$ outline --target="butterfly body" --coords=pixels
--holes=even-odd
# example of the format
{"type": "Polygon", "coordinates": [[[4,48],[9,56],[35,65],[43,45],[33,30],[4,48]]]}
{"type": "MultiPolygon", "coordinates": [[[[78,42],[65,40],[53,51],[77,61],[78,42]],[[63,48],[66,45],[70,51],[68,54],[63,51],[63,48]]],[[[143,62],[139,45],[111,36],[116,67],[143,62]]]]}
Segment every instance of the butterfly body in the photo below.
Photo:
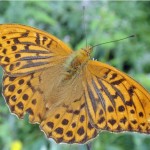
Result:
{"type": "Polygon", "coordinates": [[[66,79],[70,79],[71,78],[76,74],[77,74],[82,71],[83,71],[83,69],[90,59],[90,54],[88,53],[91,48],[89,47],[90,48],[83,49],[76,51],[73,52],[67,59],[64,65],[66,72],[66,79]]]}
{"type": "Polygon", "coordinates": [[[150,134],[150,93],[143,87],[129,76],[113,67],[109,65],[96,61],[90,60],[90,55],[92,51],[92,47],[87,47],[78,51],[72,51],[70,48],[57,38],[52,35],[40,30],[27,26],[15,24],[5,24],[0,26],[0,65],[4,68],[3,87],[3,95],[12,113],[16,114],[19,118],[23,118],[27,112],[29,115],[29,121],[32,123],[39,123],[42,131],[50,138],[52,138],[58,143],[62,142],[67,143],[84,143],[97,136],[100,131],[107,130],[114,132],[131,131],[150,134]]]}

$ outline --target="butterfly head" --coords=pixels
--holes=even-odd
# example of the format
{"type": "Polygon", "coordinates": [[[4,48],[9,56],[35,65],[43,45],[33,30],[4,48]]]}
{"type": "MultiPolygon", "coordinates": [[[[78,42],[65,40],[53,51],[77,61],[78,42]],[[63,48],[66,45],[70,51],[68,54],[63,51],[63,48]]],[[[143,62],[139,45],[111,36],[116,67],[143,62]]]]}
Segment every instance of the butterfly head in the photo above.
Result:
{"type": "Polygon", "coordinates": [[[83,52],[84,50],[85,55],[87,55],[90,59],[91,52],[93,51],[93,47],[91,46],[87,46],[86,48],[82,48],[83,52]]]}

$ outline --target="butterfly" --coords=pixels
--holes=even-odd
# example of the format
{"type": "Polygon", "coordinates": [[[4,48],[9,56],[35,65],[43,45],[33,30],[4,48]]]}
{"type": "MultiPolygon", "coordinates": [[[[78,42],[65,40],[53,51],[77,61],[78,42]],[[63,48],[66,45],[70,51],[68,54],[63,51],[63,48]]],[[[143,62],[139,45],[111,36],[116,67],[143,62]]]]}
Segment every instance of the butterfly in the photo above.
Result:
{"type": "Polygon", "coordinates": [[[45,133],[48,138],[53,138],[58,143],[84,143],[96,137],[101,131],[106,130],[113,132],[131,131],[150,134],[150,93],[143,87],[133,79],[124,73],[109,65],[95,60],[91,60],[90,55],[92,52],[92,47],[90,46],[82,49],[78,51],[74,51],[59,39],[52,35],[45,32],[28,26],[16,24],[4,24],[0,26],[0,64],[4,70],[3,83],[3,95],[12,113],[23,119],[26,113],[28,114],[30,123],[39,123],[41,130],[45,133]]]}

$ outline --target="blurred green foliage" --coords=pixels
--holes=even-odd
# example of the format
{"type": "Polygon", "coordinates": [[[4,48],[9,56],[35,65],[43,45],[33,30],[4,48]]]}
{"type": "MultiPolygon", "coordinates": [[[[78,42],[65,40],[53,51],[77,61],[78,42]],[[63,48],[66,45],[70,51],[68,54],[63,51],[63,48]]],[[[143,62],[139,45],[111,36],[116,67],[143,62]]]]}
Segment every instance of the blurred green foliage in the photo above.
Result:
{"type": "MultiPolygon", "coordinates": [[[[60,2],[50,1],[0,1],[0,23],[16,23],[28,25],[42,29],[54,35],[69,45],[76,50],[86,46],[86,38],[89,45],[93,45],[104,42],[122,38],[130,35],[135,34],[135,38],[113,43],[103,45],[96,47],[93,53],[93,57],[103,62],[108,63],[129,74],[143,85],[150,91],[150,16],[150,10],[149,12],[150,2],[126,1],[122,2],[116,1],[111,2],[107,1],[91,2],[93,1],[64,1],[60,2]],[[83,19],[83,11],[82,6],[85,5],[85,19],[83,19]],[[86,27],[86,33],[84,30],[84,24],[86,27]]],[[[23,120],[18,120],[15,116],[10,114],[8,109],[1,95],[0,98],[0,150],[30,150],[28,149],[36,150],[69,150],[70,148],[73,150],[86,150],[86,146],[82,145],[69,145],[63,144],[57,145],[53,140],[47,140],[42,132],[40,132],[38,125],[32,125],[28,123],[27,117],[23,120]]],[[[92,143],[93,150],[150,150],[150,137],[143,134],[141,135],[137,133],[123,133],[115,134],[106,132],[102,132],[92,143]]],[[[2,68],[0,71],[1,81],[2,83],[2,68]]],[[[0,84],[1,88],[2,90],[2,84],[0,84]]]]}

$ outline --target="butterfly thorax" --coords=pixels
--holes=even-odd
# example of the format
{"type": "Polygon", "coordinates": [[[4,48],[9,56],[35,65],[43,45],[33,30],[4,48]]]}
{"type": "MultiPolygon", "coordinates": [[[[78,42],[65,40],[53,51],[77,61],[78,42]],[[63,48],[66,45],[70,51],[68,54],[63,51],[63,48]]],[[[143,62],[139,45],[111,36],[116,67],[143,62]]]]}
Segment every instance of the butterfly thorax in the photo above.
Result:
{"type": "Polygon", "coordinates": [[[73,52],[72,55],[70,55],[66,61],[64,66],[65,66],[66,73],[67,75],[67,79],[70,79],[71,78],[76,74],[80,73],[82,69],[87,63],[90,58],[90,56],[91,48],[89,47],[85,49],[82,49],[78,51],[73,52]]]}

